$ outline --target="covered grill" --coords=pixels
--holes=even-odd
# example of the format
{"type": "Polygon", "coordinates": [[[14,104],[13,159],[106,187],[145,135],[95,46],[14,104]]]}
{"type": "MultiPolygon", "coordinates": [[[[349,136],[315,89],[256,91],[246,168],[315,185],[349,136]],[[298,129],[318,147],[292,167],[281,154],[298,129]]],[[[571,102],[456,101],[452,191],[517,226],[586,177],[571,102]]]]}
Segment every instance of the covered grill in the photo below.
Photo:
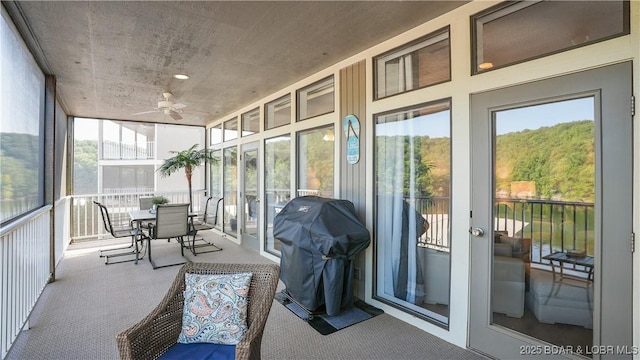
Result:
{"type": "Polygon", "coordinates": [[[356,215],[354,206],[350,201],[308,196],[293,198],[274,219],[274,237],[281,241],[281,267],[280,278],[285,285],[288,295],[297,303],[310,312],[316,311],[324,304],[327,315],[333,316],[340,314],[340,309],[352,303],[353,258],[370,244],[370,233],[356,215]]]}

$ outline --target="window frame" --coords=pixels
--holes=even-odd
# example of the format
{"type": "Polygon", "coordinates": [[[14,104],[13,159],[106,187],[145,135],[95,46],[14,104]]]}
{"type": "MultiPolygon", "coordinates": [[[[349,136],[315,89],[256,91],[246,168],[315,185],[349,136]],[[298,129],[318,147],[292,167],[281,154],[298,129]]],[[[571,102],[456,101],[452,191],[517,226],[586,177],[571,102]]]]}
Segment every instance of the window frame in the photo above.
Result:
{"type": "MultiPolygon", "coordinates": [[[[333,74],[332,74],[322,79],[312,83],[300,89],[296,90],[296,122],[300,122],[335,112],[336,105],[335,100],[335,95],[336,91],[335,86],[335,78],[333,74]],[[307,94],[314,91],[320,91],[324,89],[324,87],[329,85],[324,85],[325,82],[331,80],[332,105],[331,109],[311,116],[307,115],[303,119],[301,116],[301,99],[303,93],[307,94]]],[[[307,101],[308,103],[308,95],[306,95],[307,101]]]]}
{"type": "Polygon", "coordinates": [[[260,133],[260,107],[257,107],[249,111],[242,113],[241,117],[240,136],[245,137],[253,135],[260,133]],[[256,124],[258,128],[254,131],[244,127],[250,125],[251,125],[256,124]],[[252,121],[254,117],[257,117],[258,120],[252,121]]]}
{"type": "Polygon", "coordinates": [[[451,35],[450,26],[445,26],[428,34],[375,56],[372,58],[373,84],[373,101],[384,99],[421,89],[452,81],[451,56],[451,35]],[[448,79],[439,81],[422,86],[388,95],[378,96],[379,86],[379,72],[380,70],[379,63],[387,59],[392,59],[401,57],[413,51],[422,49],[434,44],[445,39],[441,39],[445,34],[448,45],[448,79]]]}
{"type": "Polygon", "coordinates": [[[269,102],[264,104],[264,129],[269,130],[284,126],[291,124],[291,111],[292,103],[291,94],[289,93],[269,102]],[[283,105],[283,104],[288,103],[289,113],[289,118],[287,123],[280,124],[276,124],[275,119],[276,107],[283,105]],[[274,119],[271,119],[269,115],[271,114],[270,108],[273,108],[274,119]],[[271,121],[275,124],[270,127],[269,122],[271,121]]]}
{"type": "Polygon", "coordinates": [[[566,47],[561,49],[543,53],[530,57],[485,69],[479,69],[478,58],[479,54],[478,50],[480,34],[478,23],[480,18],[487,16],[488,18],[486,22],[492,21],[524,9],[530,6],[544,2],[544,0],[536,1],[506,1],[488,8],[470,16],[470,33],[471,75],[473,76],[504,68],[571,50],[605,41],[630,34],[630,0],[621,0],[623,8],[623,31],[595,40],[588,40],[578,44],[566,47]],[[506,10],[513,7],[512,11],[508,12],[506,10]]]}
{"type": "Polygon", "coordinates": [[[223,143],[229,141],[236,140],[240,137],[239,120],[237,116],[236,116],[227,120],[222,123],[223,134],[223,138],[222,139],[223,143]],[[232,129],[228,130],[226,125],[234,123],[235,121],[235,129],[232,129]],[[235,131],[235,137],[229,137],[228,139],[228,132],[226,131],[235,131]]]}
{"type": "MultiPolygon", "coordinates": [[[[446,323],[417,310],[400,303],[401,299],[394,301],[379,294],[380,289],[378,285],[379,278],[385,276],[382,271],[383,267],[379,265],[379,255],[381,244],[378,238],[380,233],[378,221],[379,212],[377,174],[378,171],[377,166],[378,162],[376,142],[376,127],[378,117],[401,113],[405,113],[427,107],[447,103],[449,113],[449,134],[450,138],[449,151],[449,189],[452,189],[453,176],[453,100],[450,96],[429,101],[423,102],[397,108],[389,109],[376,113],[372,115],[373,123],[373,156],[371,160],[373,165],[373,176],[372,181],[374,194],[372,211],[373,215],[373,232],[374,236],[372,240],[373,246],[373,255],[372,290],[371,295],[373,299],[396,309],[447,330],[449,330],[451,325],[451,292],[453,283],[451,276],[453,247],[449,238],[450,255],[449,262],[449,301],[447,319],[446,323]]],[[[449,199],[449,215],[452,214],[453,205],[452,207],[453,192],[450,190],[449,199]]],[[[451,235],[452,223],[452,219],[449,219],[448,230],[451,235]]],[[[429,310],[427,311],[433,314],[433,311],[429,310]]]]}
{"type": "MultiPolygon", "coordinates": [[[[29,72],[29,79],[38,78],[37,99],[38,108],[30,111],[37,114],[37,119],[27,119],[32,128],[37,130],[37,134],[30,134],[25,132],[15,133],[19,134],[37,136],[37,153],[33,154],[36,158],[35,164],[29,164],[37,167],[37,189],[37,193],[31,205],[28,200],[24,207],[20,206],[17,213],[10,212],[6,218],[0,218],[0,226],[9,225],[45,206],[47,201],[51,200],[46,188],[48,180],[54,175],[46,164],[54,158],[47,155],[47,148],[51,145],[47,141],[47,137],[53,136],[52,127],[53,118],[47,119],[45,114],[46,98],[52,95],[48,91],[48,83],[47,76],[42,70],[21,34],[7,12],[3,10],[1,16],[2,26],[8,28],[7,35],[16,39],[20,54],[20,59],[16,59],[10,56],[6,50],[6,45],[11,46],[13,44],[3,44],[3,54],[13,60],[10,64],[15,64],[20,60],[25,60],[29,63],[21,63],[29,72]]],[[[18,86],[8,77],[3,75],[2,80],[4,84],[13,87],[18,86]]],[[[0,131],[7,129],[6,125],[0,125],[0,131]]],[[[12,66],[5,70],[16,70],[12,66]]],[[[3,123],[10,121],[6,116],[3,123]]],[[[21,119],[16,119],[14,114],[13,122],[21,119]]],[[[23,90],[16,94],[24,94],[23,90]]],[[[10,111],[10,109],[3,109],[3,111],[10,111]]],[[[10,131],[2,133],[14,133],[10,131]]]]}

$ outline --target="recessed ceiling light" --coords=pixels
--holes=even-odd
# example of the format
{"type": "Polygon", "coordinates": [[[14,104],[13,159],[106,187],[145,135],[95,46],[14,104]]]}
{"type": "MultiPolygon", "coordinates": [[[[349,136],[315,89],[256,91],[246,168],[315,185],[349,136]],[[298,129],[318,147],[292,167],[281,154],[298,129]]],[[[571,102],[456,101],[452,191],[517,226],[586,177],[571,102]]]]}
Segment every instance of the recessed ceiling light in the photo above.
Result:
{"type": "Polygon", "coordinates": [[[494,67],[493,63],[489,62],[486,62],[479,64],[478,67],[483,70],[490,69],[494,67]]]}
{"type": "Polygon", "coordinates": [[[175,73],[174,78],[178,79],[183,80],[189,79],[189,76],[185,74],[176,74],[175,73]]]}

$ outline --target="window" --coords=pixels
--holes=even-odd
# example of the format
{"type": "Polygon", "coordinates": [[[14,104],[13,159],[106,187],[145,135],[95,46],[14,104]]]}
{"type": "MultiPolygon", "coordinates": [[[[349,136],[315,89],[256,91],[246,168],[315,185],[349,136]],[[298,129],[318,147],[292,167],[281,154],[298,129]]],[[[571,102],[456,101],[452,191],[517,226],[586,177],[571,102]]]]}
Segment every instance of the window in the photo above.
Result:
{"type": "MultiPolygon", "coordinates": [[[[175,173],[168,177],[163,177],[156,171],[154,163],[175,156],[173,152],[187,149],[195,144],[203,144],[205,140],[205,129],[201,127],[177,125],[143,123],[139,122],[98,119],[74,118],[73,123],[73,191],[74,195],[105,193],[111,194],[120,193],[144,193],[156,191],[186,191],[188,187],[183,174],[175,173]]],[[[204,171],[195,168],[192,179],[194,189],[205,188],[204,171]]]]}
{"type": "Polygon", "coordinates": [[[239,138],[238,137],[238,120],[239,119],[235,118],[234,119],[224,122],[224,136],[222,140],[227,141],[239,138]]]}
{"type": "Polygon", "coordinates": [[[214,197],[222,197],[222,164],[221,160],[222,150],[215,150],[211,151],[212,157],[217,160],[209,162],[210,170],[210,195],[214,197]]]}
{"type": "Polygon", "coordinates": [[[134,160],[153,159],[155,155],[155,125],[136,122],[124,121],[101,120],[77,118],[74,122],[78,130],[73,132],[76,139],[87,140],[92,139],[97,141],[99,132],[102,134],[102,148],[101,159],[106,160],[122,160],[129,159],[134,160]],[[97,125],[90,125],[93,123],[97,125]]]}
{"type": "Polygon", "coordinates": [[[223,173],[224,179],[223,192],[224,190],[223,207],[224,211],[223,216],[223,231],[235,237],[237,233],[237,194],[238,186],[237,163],[237,148],[236,146],[224,149],[224,154],[223,173]]]}
{"type": "Polygon", "coordinates": [[[442,326],[448,326],[450,282],[450,199],[451,167],[450,104],[448,99],[409,108],[375,115],[375,190],[376,198],[375,237],[376,275],[374,295],[377,299],[399,307],[442,326]]]}
{"type": "Polygon", "coordinates": [[[333,76],[327,78],[297,91],[298,109],[298,121],[305,120],[320,115],[332,112],[334,111],[334,81],[333,76]]]}
{"type": "Polygon", "coordinates": [[[374,58],[375,90],[375,99],[383,98],[451,80],[450,69],[450,49],[449,28],[438,31],[406,45],[374,58]]]}
{"type": "Polygon", "coordinates": [[[334,126],[330,126],[304,131],[298,133],[298,185],[297,196],[314,195],[331,198],[334,194],[333,188],[334,184],[334,126]]]}
{"type": "Polygon", "coordinates": [[[265,128],[266,130],[289,124],[291,123],[291,95],[289,94],[284,96],[265,105],[265,128]]]}
{"type": "Polygon", "coordinates": [[[0,124],[0,223],[4,224],[44,204],[44,161],[45,157],[44,144],[44,118],[45,76],[37,65],[4,9],[0,26],[1,85],[3,91],[0,100],[3,115],[0,124]]]}
{"type": "Polygon", "coordinates": [[[246,113],[242,114],[242,137],[258,133],[260,124],[260,115],[259,108],[256,108],[246,113]]]}
{"type": "Polygon", "coordinates": [[[223,141],[222,124],[217,125],[210,128],[209,137],[209,144],[212,145],[219,144],[223,141]]]}
{"type": "Polygon", "coordinates": [[[290,166],[291,138],[289,134],[265,140],[265,172],[266,220],[266,228],[265,249],[269,252],[278,255],[280,254],[280,241],[273,236],[273,222],[275,217],[282,209],[291,198],[291,168],[290,166]]]}
{"type": "Polygon", "coordinates": [[[629,1],[541,1],[539,2],[505,2],[472,17],[474,58],[472,62],[472,73],[475,74],[574,48],[583,46],[629,33],[629,1]]]}

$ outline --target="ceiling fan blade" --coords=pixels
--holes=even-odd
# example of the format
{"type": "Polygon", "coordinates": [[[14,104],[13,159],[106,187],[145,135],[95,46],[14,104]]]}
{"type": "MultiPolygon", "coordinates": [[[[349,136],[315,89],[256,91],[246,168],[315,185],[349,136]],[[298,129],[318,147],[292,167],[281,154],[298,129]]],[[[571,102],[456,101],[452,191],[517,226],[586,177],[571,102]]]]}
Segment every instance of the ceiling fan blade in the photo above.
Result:
{"type": "Polygon", "coordinates": [[[180,103],[176,103],[174,104],[173,104],[172,108],[176,110],[179,110],[184,108],[188,106],[187,105],[180,103]]]}
{"type": "Polygon", "coordinates": [[[159,110],[150,110],[152,111],[147,111],[131,114],[132,116],[145,114],[157,112],[159,110]]]}
{"type": "Polygon", "coordinates": [[[178,120],[182,119],[182,116],[178,113],[175,111],[171,110],[170,109],[169,114],[174,120],[178,120]]]}

